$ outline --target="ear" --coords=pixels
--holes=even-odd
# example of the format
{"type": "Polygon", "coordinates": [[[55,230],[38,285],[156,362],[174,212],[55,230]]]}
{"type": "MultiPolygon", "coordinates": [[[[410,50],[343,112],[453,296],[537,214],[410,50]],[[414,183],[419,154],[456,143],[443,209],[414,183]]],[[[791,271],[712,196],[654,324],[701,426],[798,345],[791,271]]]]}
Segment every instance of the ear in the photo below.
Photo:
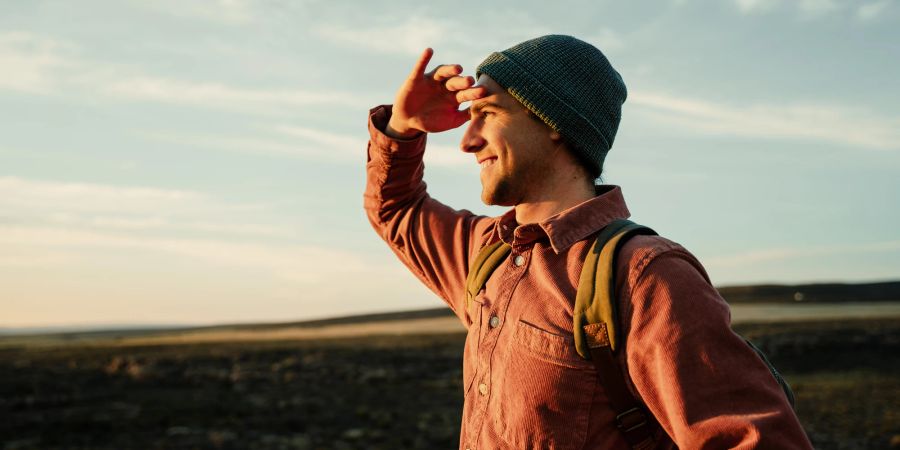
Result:
{"type": "Polygon", "coordinates": [[[550,139],[557,142],[562,140],[562,138],[560,134],[555,130],[552,130],[551,128],[550,135],[550,139]]]}

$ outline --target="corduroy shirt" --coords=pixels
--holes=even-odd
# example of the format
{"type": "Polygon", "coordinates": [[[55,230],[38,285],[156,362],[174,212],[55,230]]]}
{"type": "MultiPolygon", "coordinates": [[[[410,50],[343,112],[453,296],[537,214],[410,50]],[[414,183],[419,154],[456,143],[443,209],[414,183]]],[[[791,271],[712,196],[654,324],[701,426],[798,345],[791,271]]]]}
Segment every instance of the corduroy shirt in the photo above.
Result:
{"type": "MultiPolygon", "coordinates": [[[[455,210],[429,197],[423,178],[426,136],[406,141],[391,139],[382,132],[391,114],[389,105],[370,110],[367,182],[363,205],[374,228],[416,277],[445,301],[468,329],[463,358],[464,403],[459,449],[630,449],[616,425],[615,415],[591,362],[576,354],[572,330],[574,301],[582,264],[596,233],[613,220],[630,216],[619,186],[601,186],[596,197],[536,224],[516,224],[514,210],[496,218],[455,210]],[[467,309],[465,287],[469,267],[481,248],[500,239],[511,245],[512,251],[467,309]]],[[[630,389],[660,423],[655,431],[658,448],[711,449],[808,449],[812,447],[783,393],[763,362],[730,327],[730,311],[696,258],[678,244],[658,236],[636,236],[622,248],[617,261],[616,288],[624,347],[616,353],[630,389]]]]}

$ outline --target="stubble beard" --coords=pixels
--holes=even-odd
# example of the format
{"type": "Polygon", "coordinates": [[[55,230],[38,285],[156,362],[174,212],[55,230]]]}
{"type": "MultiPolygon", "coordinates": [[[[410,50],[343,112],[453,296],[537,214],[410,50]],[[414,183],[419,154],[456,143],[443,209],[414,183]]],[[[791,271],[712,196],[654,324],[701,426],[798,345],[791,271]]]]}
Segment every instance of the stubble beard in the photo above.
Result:
{"type": "Polygon", "coordinates": [[[507,174],[494,174],[494,180],[489,179],[487,180],[482,179],[482,201],[487,205],[510,207],[516,206],[520,199],[522,187],[522,174],[518,173],[511,173],[507,174]]]}

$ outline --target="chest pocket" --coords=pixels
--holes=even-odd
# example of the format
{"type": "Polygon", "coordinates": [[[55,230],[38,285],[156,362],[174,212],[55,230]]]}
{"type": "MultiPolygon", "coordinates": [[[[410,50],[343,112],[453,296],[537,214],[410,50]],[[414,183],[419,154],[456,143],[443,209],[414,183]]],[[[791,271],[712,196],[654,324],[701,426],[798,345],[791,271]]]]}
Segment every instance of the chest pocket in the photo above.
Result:
{"type": "Polygon", "coordinates": [[[590,408],[596,384],[596,376],[589,361],[582,360],[574,349],[574,337],[554,334],[523,321],[517,321],[512,336],[503,352],[504,368],[494,387],[501,412],[493,418],[502,437],[513,447],[519,449],[552,449],[565,450],[581,448],[585,444],[590,408]]]}

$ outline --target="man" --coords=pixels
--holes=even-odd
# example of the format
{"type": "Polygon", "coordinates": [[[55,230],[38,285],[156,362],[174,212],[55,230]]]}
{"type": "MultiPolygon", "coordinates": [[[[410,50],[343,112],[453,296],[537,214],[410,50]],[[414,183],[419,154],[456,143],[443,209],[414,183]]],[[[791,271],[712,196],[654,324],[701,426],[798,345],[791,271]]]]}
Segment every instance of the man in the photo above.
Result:
{"type": "MultiPolygon", "coordinates": [[[[464,406],[460,439],[460,449],[621,449],[632,448],[617,425],[615,410],[591,362],[579,357],[573,344],[573,305],[582,264],[594,237],[609,223],[629,216],[619,186],[594,186],[615,136],[626,91],[623,81],[598,49],[573,37],[552,35],[530,40],[489,56],[477,69],[478,79],[463,75],[460,65],[443,65],[425,73],[433,51],[427,48],[397,93],[394,105],[371,110],[365,207],[374,228],[415,275],[446,302],[468,329],[464,353],[464,406]],[[460,146],[481,165],[482,201],[513,208],[501,217],[491,218],[449,208],[428,196],[422,177],[426,135],[458,127],[469,122],[460,146]],[[465,287],[469,267],[482,248],[501,239],[513,248],[467,309],[465,287]],[[470,107],[460,112],[460,104],[469,101],[470,107]]],[[[730,310],[710,282],[700,263],[680,245],[658,236],[636,236],[621,249],[616,266],[616,288],[624,347],[616,356],[629,390],[655,418],[649,440],[634,445],[644,448],[812,448],[785,397],[763,362],[730,327],[730,310]]]]}

